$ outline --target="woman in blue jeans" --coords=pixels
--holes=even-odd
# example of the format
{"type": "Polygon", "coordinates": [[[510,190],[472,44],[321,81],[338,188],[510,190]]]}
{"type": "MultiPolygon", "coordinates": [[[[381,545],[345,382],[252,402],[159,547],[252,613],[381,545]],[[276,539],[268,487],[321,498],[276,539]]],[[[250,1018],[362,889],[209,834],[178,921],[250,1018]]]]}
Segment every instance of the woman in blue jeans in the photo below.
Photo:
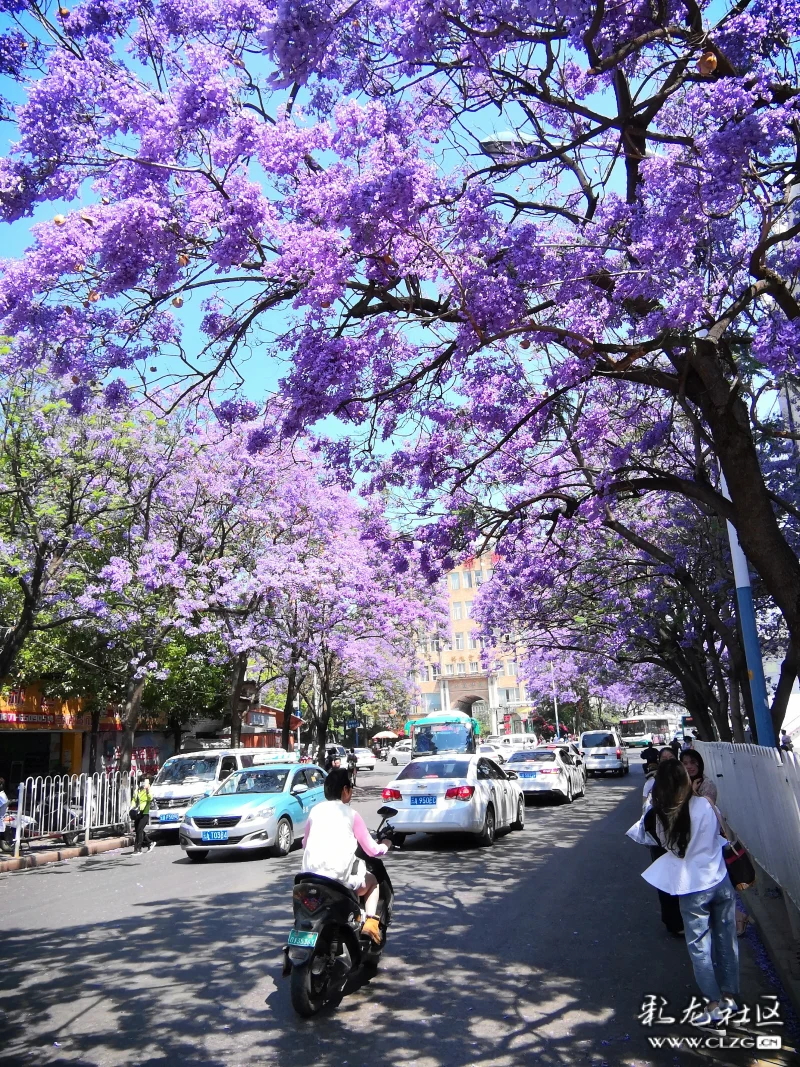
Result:
{"type": "Polygon", "coordinates": [[[694,795],[691,781],[685,767],[679,761],[669,760],[659,766],[653,788],[651,809],[627,834],[641,843],[661,845],[666,851],[643,874],[644,879],[661,891],[678,897],[684,924],[686,940],[696,980],[707,1003],[706,1011],[692,1020],[697,1025],[708,1025],[721,1021],[724,1012],[738,1011],[734,998],[739,993],[739,970],[735,915],[735,891],[728,877],[722,851],[724,844],[715,810],[706,798],[694,795]]]}

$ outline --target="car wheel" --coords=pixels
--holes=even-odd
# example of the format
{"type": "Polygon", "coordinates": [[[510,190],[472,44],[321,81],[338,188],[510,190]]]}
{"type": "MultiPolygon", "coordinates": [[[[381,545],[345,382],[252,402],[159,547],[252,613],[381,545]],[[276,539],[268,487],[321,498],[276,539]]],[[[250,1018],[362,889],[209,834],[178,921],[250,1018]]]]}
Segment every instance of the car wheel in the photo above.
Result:
{"type": "Polygon", "coordinates": [[[626,775],[629,773],[629,764],[626,764],[623,769],[623,774],[626,775]]]}
{"type": "Polygon", "coordinates": [[[286,856],[291,849],[293,842],[293,832],[290,820],[286,817],[282,817],[277,824],[275,843],[272,850],[274,855],[280,857],[286,856]]]}
{"type": "Polygon", "coordinates": [[[511,825],[511,830],[520,831],[524,829],[525,807],[525,801],[521,796],[518,801],[517,810],[517,818],[511,825]]]}
{"type": "Polygon", "coordinates": [[[186,854],[190,861],[195,863],[203,861],[208,857],[208,850],[197,850],[195,851],[187,851],[186,854]]]}
{"type": "Polygon", "coordinates": [[[568,782],[567,791],[565,799],[566,803],[571,804],[573,801],[573,794],[571,782],[568,782]]]}
{"type": "Polygon", "coordinates": [[[491,847],[494,843],[496,827],[495,814],[492,806],[488,804],[482,831],[477,836],[477,843],[479,847],[491,847]]]}

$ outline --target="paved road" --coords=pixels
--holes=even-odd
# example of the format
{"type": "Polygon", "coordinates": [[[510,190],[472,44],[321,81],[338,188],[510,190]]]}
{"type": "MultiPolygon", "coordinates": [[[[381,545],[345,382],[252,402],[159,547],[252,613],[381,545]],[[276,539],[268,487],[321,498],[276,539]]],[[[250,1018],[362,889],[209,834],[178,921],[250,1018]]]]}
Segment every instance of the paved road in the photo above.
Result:
{"type": "MultiPolygon", "coordinates": [[[[339,1067],[515,1067],[533,1065],[697,1064],[697,1054],[650,1050],[637,1016],[644,994],[655,993],[681,1008],[695,991],[685,945],[662,934],[654,893],[639,876],[648,856],[622,836],[639,812],[640,772],[626,778],[590,781],[586,797],[569,807],[546,804],[528,808],[526,830],[499,839],[492,850],[476,849],[463,841],[414,837],[390,859],[397,894],[396,917],[382,967],[373,981],[351,991],[339,1008],[306,1022],[294,1017],[281,971],[281,949],[291,922],[291,884],[301,859],[297,850],[283,860],[215,857],[204,865],[190,865],[176,846],[162,846],[144,857],[113,853],[0,877],[3,927],[0,993],[0,1063],[161,1067],[259,1065],[339,1067]]],[[[372,826],[387,773],[363,774],[356,804],[372,826]]],[[[744,970],[746,1000],[774,992],[746,952],[744,970]]],[[[754,1063],[750,1055],[725,1054],[716,1063],[754,1063]]]]}

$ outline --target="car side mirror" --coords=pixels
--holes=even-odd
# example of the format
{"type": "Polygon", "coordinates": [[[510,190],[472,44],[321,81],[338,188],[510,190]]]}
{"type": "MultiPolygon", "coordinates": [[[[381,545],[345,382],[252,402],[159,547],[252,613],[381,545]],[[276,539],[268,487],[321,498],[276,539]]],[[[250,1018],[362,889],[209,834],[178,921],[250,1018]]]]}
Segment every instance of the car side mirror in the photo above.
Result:
{"type": "Polygon", "coordinates": [[[508,778],[512,780],[517,780],[519,776],[516,772],[512,771],[507,771],[506,773],[508,778]]]}
{"type": "Polygon", "coordinates": [[[300,795],[308,791],[308,786],[305,784],[299,784],[293,787],[292,792],[295,795],[300,795]]]}
{"type": "Polygon", "coordinates": [[[203,798],[208,797],[211,795],[212,791],[210,790],[206,790],[203,794],[203,798]]]}

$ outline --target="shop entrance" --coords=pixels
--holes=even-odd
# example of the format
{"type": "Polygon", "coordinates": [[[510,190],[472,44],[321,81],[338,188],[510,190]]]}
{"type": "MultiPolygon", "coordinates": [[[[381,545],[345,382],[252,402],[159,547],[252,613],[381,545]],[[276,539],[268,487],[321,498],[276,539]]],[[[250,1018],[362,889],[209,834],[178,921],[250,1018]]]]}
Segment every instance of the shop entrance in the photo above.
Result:
{"type": "Polygon", "coordinates": [[[34,776],[46,776],[49,772],[51,740],[50,732],[0,732],[0,774],[6,781],[6,791],[11,797],[10,789],[15,789],[24,778],[34,776]]]}

